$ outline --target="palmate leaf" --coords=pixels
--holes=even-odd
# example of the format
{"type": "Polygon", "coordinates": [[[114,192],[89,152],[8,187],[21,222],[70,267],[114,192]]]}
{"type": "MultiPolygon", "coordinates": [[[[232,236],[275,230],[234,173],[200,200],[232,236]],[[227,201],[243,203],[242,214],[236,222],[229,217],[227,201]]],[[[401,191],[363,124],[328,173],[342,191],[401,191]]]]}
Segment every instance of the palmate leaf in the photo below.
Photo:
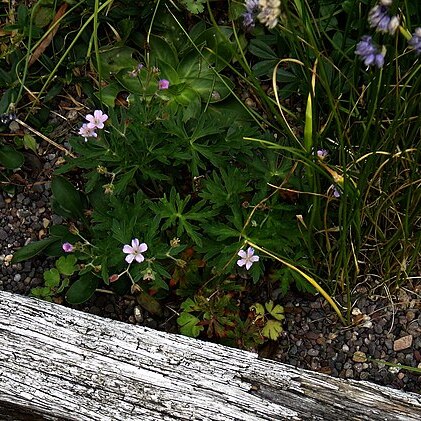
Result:
{"type": "Polygon", "coordinates": [[[238,203],[241,199],[241,195],[252,190],[250,187],[247,187],[247,179],[242,174],[238,168],[234,168],[228,167],[225,172],[222,168],[220,171],[221,175],[220,177],[216,171],[214,171],[211,178],[207,179],[204,183],[204,188],[200,195],[203,199],[209,200],[212,203],[214,208],[222,207],[227,205],[229,206],[236,202],[238,203]]]}
{"type": "Polygon", "coordinates": [[[274,304],[272,300],[271,300],[265,304],[265,307],[268,313],[274,318],[279,321],[283,320],[285,318],[284,313],[284,308],[278,304],[274,306],[274,304]]]}
{"type": "Polygon", "coordinates": [[[201,236],[198,227],[190,223],[189,220],[193,221],[202,222],[206,220],[215,214],[212,210],[204,209],[204,202],[200,202],[192,207],[189,211],[185,211],[190,201],[191,197],[189,194],[183,200],[173,186],[170,192],[169,201],[166,195],[157,203],[149,202],[149,207],[156,215],[155,217],[158,222],[165,220],[161,228],[163,231],[171,227],[177,226],[177,236],[181,236],[185,232],[199,247],[202,243],[201,236]]]}
{"type": "Polygon", "coordinates": [[[197,337],[204,328],[204,327],[197,324],[200,323],[200,319],[190,313],[183,311],[177,319],[177,323],[180,327],[180,333],[187,336],[193,337],[197,337]]]}
{"type": "Polygon", "coordinates": [[[212,237],[216,237],[217,241],[223,241],[229,238],[237,239],[241,236],[241,232],[225,224],[216,222],[212,222],[212,224],[208,224],[204,225],[205,231],[212,237]]]}
{"type": "Polygon", "coordinates": [[[206,3],[206,0],[182,0],[183,3],[190,13],[195,14],[202,13],[204,10],[204,3],[206,3]]]}
{"type": "Polygon", "coordinates": [[[43,275],[45,283],[45,286],[50,288],[54,288],[58,286],[60,282],[60,275],[59,271],[55,268],[52,268],[51,270],[45,271],[43,275]]]}
{"type": "Polygon", "coordinates": [[[276,320],[268,320],[262,330],[262,335],[272,340],[277,340],[282,332],[283,330],[282,326],[280,322],[276,320]]]}
{"type": "Polygon", "coordinates": [[[60,273],[64,275],[71,276],[77,270],[76,265],[77,258],[73,255],[69,255],[67,256],[62,256],[57,260],[56,265],[57,268],[60,273]]]}

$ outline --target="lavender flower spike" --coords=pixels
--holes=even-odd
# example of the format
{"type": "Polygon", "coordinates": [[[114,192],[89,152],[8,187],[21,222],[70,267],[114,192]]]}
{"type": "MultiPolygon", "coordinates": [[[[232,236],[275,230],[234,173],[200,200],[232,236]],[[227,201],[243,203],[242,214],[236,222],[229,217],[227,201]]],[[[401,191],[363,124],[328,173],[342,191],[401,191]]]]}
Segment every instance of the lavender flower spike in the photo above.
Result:
{"type": "Polygon", "coordinates": [[[409,45],[415,50],[416,54],[421,54],[421,27],[419,27],[415,29],[415,32],[412,37],[408,42],[409,45]]]}
{"type": "Polygon", "coordinates": [[[359,56],[366,66],[376,66],[379,68],[383,67],[384,63],[384,56],[383,52],[381,52],[377,46],[373,44],[372,37],[365,34],[360,42],[356,46],[355,54],[359,56]]]}
{"type": "Polygon", "coordinates": [[[245,0],[246,11],[243,15],[243,25],[246,31],[249,31],[254,28],[255,24],[255,20],[259,11],[259,0],[245,0]]]}
{"type": "Polygon", "coordinates": [[[395,16],[391,17],[388,13],[388,7],[382,4],[378,4],[370,10],[368,18],[369,23],[371,28],[375,28],[376,32],[388,33],[392,35],[394,34],[400,23],[399,17],[395,16]]]}

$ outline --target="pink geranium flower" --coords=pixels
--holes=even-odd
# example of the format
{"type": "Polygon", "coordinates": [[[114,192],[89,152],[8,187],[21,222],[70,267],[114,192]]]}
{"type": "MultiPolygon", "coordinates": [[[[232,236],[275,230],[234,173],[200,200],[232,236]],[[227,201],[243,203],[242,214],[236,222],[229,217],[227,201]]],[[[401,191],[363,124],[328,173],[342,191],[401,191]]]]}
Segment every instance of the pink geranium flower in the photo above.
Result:
{"type": "Polygon", "coordinates": [[[97,133],[96,133],[94,128],[89,128],[87,124],[85,122],[79,130],[78,134],[84,137],[85,138],[85,142],[87,142],[88,138],[91,137],[97,137],[97,133]]]}
{"type": "Polygon", "coordinates": [[[88,128],[93,129],[103,129],[104,127],[104,122],[108,119],[108,115],[104,114],[101,110],[95,110],[93,115],[89,113],[86,117],[87,122],[88,120],[87,126],[88,128]]]}
{"type": "Polygon", "coordinates": [[[125,258],[126,262],[130,264],[131,263],[135,260],[139,263],[143,262],[145,258],[142,254],[144,252],[148,249],[147,245],[144,243],[140,244],[138,239],[134,238],[131,243],[131,245],[124,245],[123,250],[123,252],[127,254],[125,258]]]}
{"type": "Polygon", "coordinates": [[[237,261],[237,265],[241,267],[245,265],[247,271],[251,268],[252,264],[259,261],[259,256],[254,255],[254,250],[252,247],[248,247],[247,251],[241,250],[238,252],[238,256],[242,258],[237,261]]]}

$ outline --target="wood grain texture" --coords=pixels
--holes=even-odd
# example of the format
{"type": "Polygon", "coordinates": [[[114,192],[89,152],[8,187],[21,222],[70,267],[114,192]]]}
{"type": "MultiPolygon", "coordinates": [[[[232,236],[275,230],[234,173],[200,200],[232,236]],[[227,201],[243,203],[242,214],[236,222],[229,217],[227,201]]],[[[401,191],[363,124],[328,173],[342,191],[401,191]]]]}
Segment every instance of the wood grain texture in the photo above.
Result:
{"type": "Polygon", "coordinates": [[[347,381],[295,368],[272,361],[259,359],[255,354],[193,339],[126,324],[83,313],[61,306],[0,291],[0,420],[101,420],[222,420],[256,421],[263,420],[421,420],[421,400],[419,395],[406,393],[365,382],[347,381]]]}

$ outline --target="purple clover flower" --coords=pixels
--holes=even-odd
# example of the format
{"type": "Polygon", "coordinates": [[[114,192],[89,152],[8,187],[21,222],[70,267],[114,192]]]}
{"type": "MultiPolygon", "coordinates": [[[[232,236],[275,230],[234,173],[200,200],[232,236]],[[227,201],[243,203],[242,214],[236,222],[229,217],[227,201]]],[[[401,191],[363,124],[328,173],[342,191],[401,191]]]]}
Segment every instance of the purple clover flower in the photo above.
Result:
{"type": "Polygon", "coordinates": [[[328,155],[328,151],[325,149],[324,149],[317,150],[317,156],[320,160],[324,160],[328,155]]]}
{"type": "Polygon", "coordinates": [[[340,197],[342,193],[339,187],[334,185],[331,186],[331,187],[333,195],[335,198],[339,198],[340,197]]]}
{"type": "Polygon", "coordinates": [[[417,27],[419,28],[416,28],[414,33],[408,43],[414,50],[416,54],[421,54],[421,27],[417,27]]]}
{"type": "Polygon", "coordinates": [[[372,37],[368,35],[364,35],[356,47],[355,54],[359,56],[366,66],[376,66],[379,68],[383,67],[384,63],[384,54],[380,51],[379,47],[373,44],[372,37]]]}

